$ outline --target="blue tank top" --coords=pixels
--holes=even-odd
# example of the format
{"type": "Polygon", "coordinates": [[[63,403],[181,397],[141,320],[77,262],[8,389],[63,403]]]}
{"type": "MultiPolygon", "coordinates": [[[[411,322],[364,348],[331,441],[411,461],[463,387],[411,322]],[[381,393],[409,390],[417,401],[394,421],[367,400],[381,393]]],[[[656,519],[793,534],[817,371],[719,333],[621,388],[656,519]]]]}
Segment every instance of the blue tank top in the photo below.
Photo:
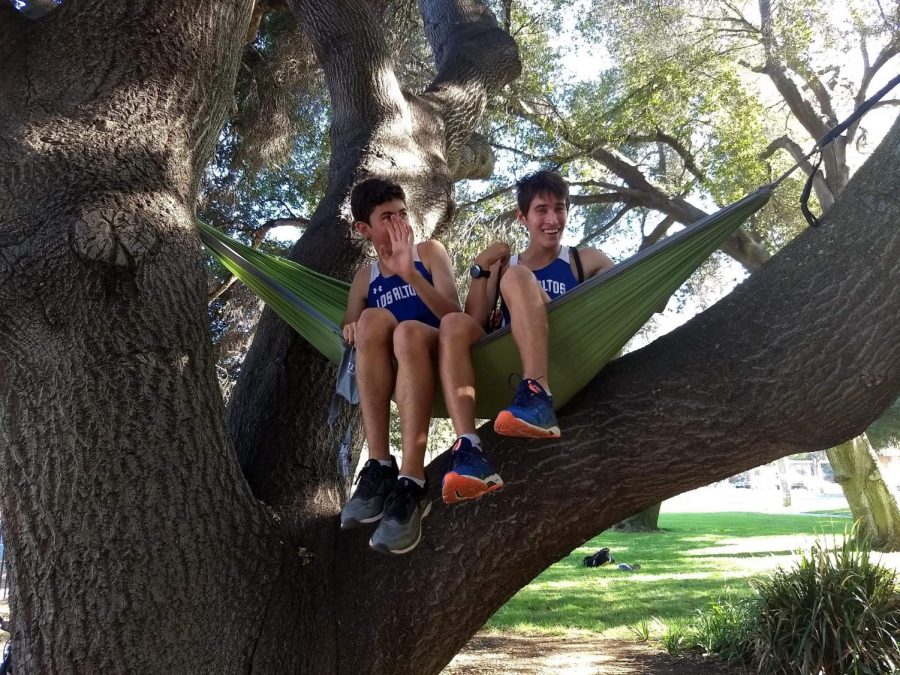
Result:
{"type": "MultiPolygon", "coordinates": [[[[560,296],[571,290],[578,284],[578,280],[571,268],[570,255],[570,246],[561,246],[558,257],[546,266],[537,270],[533,270],[535,277],[543,289],[547,293],[551,300],[560,296]]],[[[503,316],[503,326],[510,323],[509,310],[501,298],[501,309],[503,316]]],[[[510,258],[509,266],[518,265],[518,253],[510,258]]]]}
{"type": "MultiPolygon", "coordinates": [[[[436,328],[440,326],[440,320],[427,306],[418,295],[414,288],[403,280],[399,275],[382,276],[377,261],[371,267],[370,281],[367,298],[367,306],[384,308],[390,311],[398,321],[416,320],[436,328]]],[[[414,251],[415,267],[428,283],[433,285],[432,276],[420,259],[419,259],[417,247],[414,251]]]]}

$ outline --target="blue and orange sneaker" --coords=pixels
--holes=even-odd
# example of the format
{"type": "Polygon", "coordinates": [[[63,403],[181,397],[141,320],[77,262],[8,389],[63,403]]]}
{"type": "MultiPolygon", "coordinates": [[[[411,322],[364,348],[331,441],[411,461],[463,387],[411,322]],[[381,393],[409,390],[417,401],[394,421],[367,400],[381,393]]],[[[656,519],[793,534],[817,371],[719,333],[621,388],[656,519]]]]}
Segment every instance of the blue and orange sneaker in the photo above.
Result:
{"type": "Polygon", "coordinates": [[[536,380],[523,379],[520,383],[512,405],[498,414],[494,424],[495,433],[505,436],[528,438],[559,438],[560,432],[553,406],[552,398],[536,380]]]}
{"type": "Polygon", "coordinates": [[[443,477],[442,486],[442,498],[445,503],[451,504],[470,499],[474,499],[503,487],[503,480],[491,467],[485,459],[483,451],[479,446],[474,446],[467,438],[458,438],[453,446],[451,455],[452,467],[443,477]]]}

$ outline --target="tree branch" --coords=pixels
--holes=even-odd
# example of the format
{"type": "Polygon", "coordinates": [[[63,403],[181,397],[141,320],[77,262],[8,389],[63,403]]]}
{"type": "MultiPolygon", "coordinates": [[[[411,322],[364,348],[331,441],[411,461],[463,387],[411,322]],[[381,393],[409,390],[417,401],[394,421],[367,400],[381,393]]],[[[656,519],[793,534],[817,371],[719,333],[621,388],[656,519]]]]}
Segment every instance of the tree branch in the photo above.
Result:
{"type": "MultiPolygon", "coordinates": [[[[803,149],[793,140],[785,135],[772,141],[760,156],[761,161],[771,157],[779,149],[787,151],[807,176],[813,174],[813,165],[805,156],[803,149]]],[[[821,173],[817,173],[813,183],[817,198],[823,209],[830,208],[835,198],[821,173]]]]}
{"type": "MultiPolygon", "coordinates": [[[[577,245],[577,247],[581,247],[597,238],[610,230],[626,215],[635,207],[629,203],[627,201],[622,208],[609,220],[598,227],[585,234],[577,245]]],[[[598,201],[592,203],[600,203],[599,199],[598,201]]]]}
{"type": "Polygon", "coordinates": [[[665,236],[671,226],[675,223],[675,219],[671,216],[666,215],[649,234],[643,236],[639,250],[642,250],[650,246],[658,241],[665,236]]]}
{"type": "Polygon", "coordinates": [[[762,42],[766,59],[761,71],[770,78],[793,114],[813,139],[819,139],[827,132],[827,128],[812,107],[803,97],[796,85],[788,76],[777,56],[777,45],[774,33],[774,22],[771,12],[771,0],[759,0],[762,25],[762,42]]]}
{"type": "Polygon", "coordinates": [[[440,106],[446,125],[445,151],[447,162],[453,175],[458,175],[459,151],[471,134],[475,123],[482,115],[488,97],[520,75],[521,67],[516,44],[509,34],[500,28],[493,14],[478,0],[419,0],[426,36],[432,48],[437,69],[436,78],[424,93],[422,97],[440,106]]]}
{"type": "Polygon", "coordinates": [[[666,144],[674,150],[681,158],[686,169],[702,183],[706,182],[706,176],[699,168],[696,163],[694,156],[681,141],[657,128],[655,135],[639,134],[629,134],[626,138],[626,142],[657,142],[666,144]]]}
{"type": "Polygon", "coordinates": [[[290,11],[290,8],[286,0],[257,0],[254,8],[247,34],[246,40],[248,44],[255,42],[262,19],[268,14],[273,12],[290,11]]]}
{"type": "Polygon", "coordinates": [[[801,63],[793,58],[788,65],[803,78],[804,83],[812,92],[818,102],[820,109],[828,122],[828,126],[832,127],[837,125],[839,121],[832,105],[831,96],[818,76],[809,69],[805,64],[801,63]]]}
{"type": "Polygon", "coordinates": [[[515,189],[516,183],[503,187],[493,191],[477,199],[467,202],[459,204],[458,208],[462,210],[491,200],[501,195],[506,194],[515,189]]]}
{"type": "MultiPolygon", "coordinates": [[[[883,67],[900,52],[900,37],[895,36],[880,52],[873,63],[869,64],[867,51],[864,38],[861,39],[861,48],[863,53],[865,66],[859,89],[854,98],[854,110],[858,109],[866,100],[872,80],[883,67]]],[[[861,118],[848,128],[845,134],[848,144],[853,142],[862,121],[861,118]]],[[[873,108],[888,103],[884,101],[877,104],[873,108]]]]}
{"type": "Polygon", "coordinates": [[[224,281],[208,291],[207,296],[207,303],[211,303],[219,298],[233,286],[237,282],[238,278],[232,274],[224,281]]]}

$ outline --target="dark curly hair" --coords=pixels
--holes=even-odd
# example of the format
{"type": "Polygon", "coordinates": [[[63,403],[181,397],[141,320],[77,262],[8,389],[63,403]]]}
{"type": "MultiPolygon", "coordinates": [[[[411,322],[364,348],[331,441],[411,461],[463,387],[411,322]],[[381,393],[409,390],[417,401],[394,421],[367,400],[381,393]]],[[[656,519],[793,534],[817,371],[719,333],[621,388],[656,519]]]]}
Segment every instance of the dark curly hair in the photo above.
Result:
{"type": "Polygon", "coordinates": [[[395,199],[399,199],[405,202],[406,198],[404,191],[396,182],[379,178],[369,178],[355,185],[351,193],[351,210],[353,217],[356,221],[369,222],[369,218],[376,207],[384,203],[395,199]]]}

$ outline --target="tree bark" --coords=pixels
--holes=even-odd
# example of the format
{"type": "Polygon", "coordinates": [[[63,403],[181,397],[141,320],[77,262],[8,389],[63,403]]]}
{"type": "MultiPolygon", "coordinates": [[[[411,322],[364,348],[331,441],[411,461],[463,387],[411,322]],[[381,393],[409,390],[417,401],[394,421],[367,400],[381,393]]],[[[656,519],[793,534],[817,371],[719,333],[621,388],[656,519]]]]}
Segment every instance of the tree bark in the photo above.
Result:
{"type": "Polygon", "coordinates": [[[900,511],[895,498],[886,485],[877,464],[876,456],[866,436],[862,435],[825,451],[834,470],[835,479],[841,486],[854,518],[859,524],[859,534],[869,540],[873,548],[884,551],[900,551],[900,511]]]}
{"type": "Polygon", "coordinates": [[[16,672],[234,672],[247,669],[253,658],[252,640],[264,624],[269,595],[288,557],[263,506],[251,498],[230,448],[215,380],[205,316],[205,272],[192,219],[198,179],[211,154],[230,102],[242,36],[253,3],[192,2],[66,3],[38,22],[19,20],[13,32],[0,31],[0,245],[0,503],[10,556],[16,672]]]}
{"type": "MultiPolygon", "coordinates": [[[[270,505],[253,498],[227,438],[205,323],[205,278],[190,217],[198,179],[224,118],[252,3],[173,2],[70,2],[35,23],[0,32],[0,218],[0,510],[6,519],[13,587],[14,637],[19,672],[437,673],[492,613],[539,572],[598,532],[652,503],[787,454],[831,447],[862,432],[900,393],[900,161],[900,125],[894,128],[817,228],[804,233],[729,296],[680,329],[613,363],[561,412],[562,439],[541,444],[481,434],[507,485],[491,498],[450,508],[436,500],[420,547],[402,559],[380,556],[366,547],[367,531],[338,532],[338,484],[315,442],[316,414],[301,418],[326,371],[274,330],[272,370],[253,373],[286,420],[247,406],[231,410],[247,446],[275,444],[264,462],[290,471],[256,473],[256,493],[275,495],[270,505]]],[[[334,161],[334,186],[298,250],[301,257],[318,244],[342,253],[331,263],[338,268],[354,260],[341,205],[357,165],[342,168],[334,161]]],[[[338,40],[318,47],[340,58],[347,42],[338,40]]],[[[441,457],[428,470],[433,485],[438,483],[441,457]]],[[[358,158],[375,146],[348,144],[358,158]]],[[[438,221],[443,206],[419,222],[438,221]]],[[[348,9],[342,2],[316,7],[348,9]]]]}

